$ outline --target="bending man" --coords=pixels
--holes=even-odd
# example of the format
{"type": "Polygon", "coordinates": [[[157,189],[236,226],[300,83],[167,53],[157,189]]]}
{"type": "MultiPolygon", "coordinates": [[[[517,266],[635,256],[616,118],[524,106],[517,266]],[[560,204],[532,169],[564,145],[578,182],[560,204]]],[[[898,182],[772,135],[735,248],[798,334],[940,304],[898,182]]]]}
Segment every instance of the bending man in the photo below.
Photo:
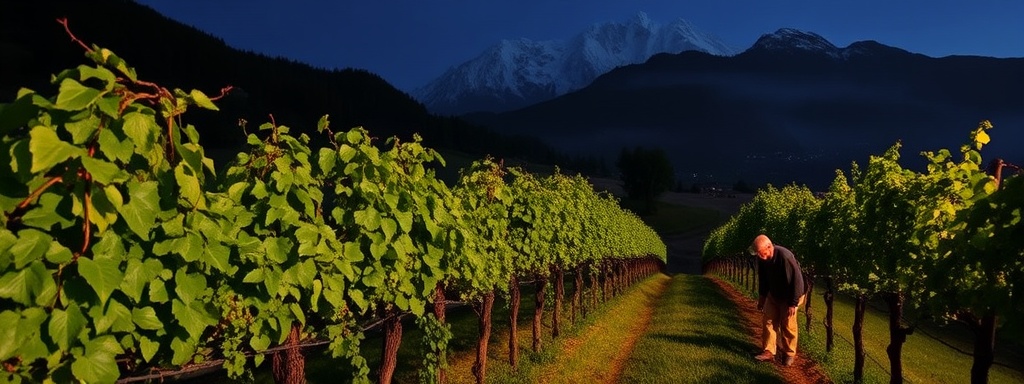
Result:
{"type": "Polygon", "coordinates": [[[776,245],[765,235],[761,234],[754,239],[750,252],[757,255],[759,284],[758,291],[758,310],[763,312],[762,325],[762,346],[763,352],[754,358],[760,361],[772,361],[778,354],[783,365],[788,366],[792,365],[796,355],[798,338],[797,309],[805,301],[805,286],[800,266],[792,252],[787,248],[776,245]]]}

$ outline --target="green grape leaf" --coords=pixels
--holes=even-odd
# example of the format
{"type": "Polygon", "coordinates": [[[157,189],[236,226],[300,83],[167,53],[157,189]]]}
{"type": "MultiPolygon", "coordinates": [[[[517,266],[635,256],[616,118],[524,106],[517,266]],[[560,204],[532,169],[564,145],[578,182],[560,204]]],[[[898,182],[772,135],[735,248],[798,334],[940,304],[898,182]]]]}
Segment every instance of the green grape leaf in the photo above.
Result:
{"type": "Polygon", "coordinates": [[[164,326],[155,311],[152,307],[144,307],[140,308],[132,308],[131,313],[133,322],[138,325],[139,328],[149,330],[158,330],[163,328],[164,326]]]}
{"type": "Polygon", "coordinates": [[[206,94],[198,90],[194,89],[190,92],[191,99],[195,102],[197,106],[210,110],[219,111],[219,109],[210,99],[206,94]]]}
{"type": "Polygon", "coordinates": [[[263,351],[269,348],[272,341],[266,334],[256,334],[251,337],[250,341],[250,345],[256,352],[263,351]]]}
{"type": "Polygon", "coordinates": [[[135,147],[128,139],[122,141],[109,129],[100,130],[98,141],[100,150],[109,158],[112,158],[122,162],[127,163],[133,155],[135,147]]]}
{"type": "Polygon", "coordinates": [[[351,263],[362,261],[364,258],[359,242],[345,242],[343,246],[343,255],[345,259],[351,263]]]}
{"type": "Polygon", "coordinates": [[[351,146],[347,144],[342,144],[338,151],[338,156],[340,160],[344,163],[349,163],[355,157],[357,153],[356,149],[351,146]]]}
{"type": "Polygon", "coordinates": [[[369,309],[369,303],[364,296],[363,292],[359,290],[348,290],[349,297],[356,306],[362,311],[369,309]]]}
{"type": "Polygon", "coordinates": [[[79,307],[74,303],[69,303],[65,311],[56,308],[51,312],[48,327],[49,334],[51,338],[62,351],[69,351],[72,345],[78,338],[85,328],[86,320],[79,307]]]}
{"type": "Polygon", "coordinates": [[[217,269],[228,274],[232,274],[239,268],[230,263],[229,258],[231,252],[231,248],[218,243],[210,243],[203,249],[203,261],[217,269]]]}
{"type": "Polygon", "coordinates": [[[269,260],[279,263],[285,263],[288,259],[288,254],[292,246],[291,240],[287,238],[267,237],[264,241],[264,247],[266,251],[266,254],[269,260]]]}
{"type": "Polygon", "coordinates": [[[150,232],[156,223],[156,215],[160,210],[159,205],[158,184],[154,181],[149,181],[145,182],[128,182],[129,196],[129,201],[118,210],[132,231],[144,240],[149,240],[150,232]]]}
{"type": "Polygon", "coordinates": [[[124,352],[113,336],[109,335],[105,335],[89,341],[85,343],[85,354],[76,358],[72,364],[72,372],[77,378],[89,383],[110,382],[115,382],[120,375],[119,369],[115,360],[115,356],[124,352]]]}
{"type": "Polygon", "coordinates": [[[368,266],[363,272],[363,276],[361,282],[365,285],[369,287],[383,287],[386,275],[383,268],[377,263],[376,267],[372,266],[368,266]]]}
{"type": "Polygon", "coordinates": [[[57,242],[56,240],[52,240],[50,246],[50,247],[47,251],[45,258],[49,262],[57,264],[62,264],[70,261],[73,257],[71,250],[57,242]]]}
{"type": "Polygon", "coordinates": [[[202,192],[199,180],[183,163],[179,163],[176,168],[175,166],[174,175],[179,187],[179,195],[193,207],[199,207],[202,196],[202,192]]]}
{"type": "Polygon", "coordinates": [[[207,288],[207,282],[205,276],[198,274],[193,274],[187,273],[183,268],[175,272],[174,281],[176,285],[175,292],[182,301],[189,303],[196,302],[198,298],[204,295],[207,288]]]}
{"type": "Polygon", "coordinates": [[[293,303],[289,303],[289,308],[300,324],[306,324],[306,318],[301,306],[297,303],[291,302],[293,303]]]}
{"type": "Polygon", "coordinates": [[[89,115],[81,120],[75,120],[64,123],[64,127],[71,135],[73,144],[78,145],[84,144],[90,140],[97,130],[101,123],[100,119],[94,115],[89,115]]]}
{"type": "Polygon", "coordinates": [[[258,268],[251,271],[245,275],[243,279],[243,283],[258,283],[263,281],[264,277],[264,269],[258,268]]]}
{"type": "Polygon", "coordinates": [[[310,297],[310,305],[311,309],[314,313],[318,311],[318,306],[320,297],[323,290],[323,285],[320,279],[316,279],[313,283],[313,291],[310,297]]]}
{"type": "MultiPolygon", "coordinates": [[[[36,307],[23,310],[21,314],[22,319],[17,324],[17,334],[16,338],[21,346],[16,346],[18,353],[23,361],[33,361],[53,355],[52,350],[52,344],[44,341],[42,332],[50,315],[44,310],[44,306],[41,305],[36,307]]],[[[0,352],[1,357],[6,355],[0,352]]],[[[1,332],[0,337],[4,337],[1,332]]],[[[6,328],[15,328],[13,327],[3,327],[6,328]]],[[[4,323],[0,320],[0,324],[4,323]]],[[[4,349],[1,345],[0,349],[4,349]]]]}
{"type": "Polygon", "coordinates": [[[10,252],[14,257],[14,266],[17,270],[23,268],[30,263],[43,257],[51,246],[52,238],[46,233],[33,229],[26,229],[18,232],[18,241],[10,247],[10,252]]]}
{"type": "Polygon", "coordinates": [[[118,110],[120,106],[121,98],[115,94],[110,94],[108,93],[97,100],[96,104],[100,111],[110,117],[114,118],[118,118],[118,110]]]}
{"type": "Polygon", "coordinates": [[[164,303],[170,300],[165,281],[161,279],[157,278],[150,281],[149,297],[150,301],[157,303],[164,303]]]}
{"type": "Polygon", "coordinates": [[[320,170],[323,174],[331,174],[338,160],[338,156],[336,152],[328,148],[320,148],[319,153],[318,159],[318,163],[320,170]]]}
{"type": "Polygon", "coordinates": [[[374,231],[380,227],[381,223],[381,217],[379,212],[372,207],[367,207],[365,210],[359,210],[354,212],[354,219],[356,224],[362,226],[367,231],[374,231]]]}
{"type": "Polygon", "coordinates": [[[190,340],[186,340],[176,337],[171,342],[171,349],[173,353],[171,363],[175,365],[182,365],[189,361],[196,352],[196,346],[194,341],[190,340]]]}
{"type": "Polygon", "coordinates": [[[81,65],[77,68],[80,73],[80,80],[84,81],[93,78],[101,80],[104,84],[104,91],[111,91],[116,83],[116,77],[112,72],[105,68],[101,67],[92,67],[81,65]]]}
{"type": "Polygon", "coordinates": [[[91,259],[82,257],[78,259],[78,266],[79,272],[93,290],[97,293],[101,304],[106,303],[110,295],[116,288],[120,286],[124,276],[120,268],[120,261],[115,259],[91,259]]]}
{"type": "Polygon", "coordinates": [[[55,105],[59,109],[69,111],[78,111],[86,108],[102,95],[101,91],[84,85],[73,79],[65,78],[60,84],[59,91],[55,105]]]}
{"type": "Polygon", "coordinates": [[[135,112],[131,112],[123,115],[123,129],[126,136],[133,142],[135,147],[134,153],[144,154],[152,150],[157,142],[160,129],[152,115],[135,112]]]}
{"type": "Polygon", "coordinates": [[[398,227],[396,221],[390,218],[386,218],[380,221],[380,227],[384,233],[385,239],[389,240],[392,239],[396,232],[398,227]]]}
{"type": "Polygon", "coordinates": [[[208,326],[216,325],[217,319],[205,311],[201,302],[193,301],[189,304],[185,304],[180,300],[176,299],[172,301],[172,312],[178,322],[188,333],[192,339],[197,339],[201,337],[208,326]]]}
{"type": "Polygon", "coordinates": [[[29,150],[32,155],[32,166],[30,172],[35,173],[46,171],[58,164],[71,158],[80,156],[83,150],[68,143],[61,141],[54,130],[43,126],[35,126],[30,132],[29,150]]]}
{"type": "Polygon", "coordinates": [[[132,316],[131,311],[117,300],[109,300],[106,305],[106,309],[101,316],[93,316],[95,323],[95,331],[100,334],[104,333],[109,329],[113,332],[130,332],[135,330],[135,326],[132,322],[132,316]]]}
{"type": "Polygon", "coordinates": [[[319,242],[319,233],[315,226],[307,224],[301,224],[299,228],[295,232],[295,238],[299,245],[298,252],[299,255],[306,256],[315,255],[317,251],[317,246],[319,242]]]}
{"type": "Polygon", "coordinates": [[[333,264],[338,270],[345,278],[346,280],[351,281],[356,278],[356,274],[353,268],[351,260],[340,258],[334,260],[333,264]]]}
{"type": "Polygon", "coordinates": [[[268,268],[264,274],[263,284],[267,287],[267,291],[273,294],[277,294],[280,288],[280,283],[282,278],[282,274],[279,269],[275,268],[268,268]]]}
{"type": "Polygon", "coordinates": [[[159,342],[151,340],[144,335],[139,335],[139,346],[142,356],[145,361],[150,362],[159,350],[160,344],[159,342]]]}
{"type": "MultiPolygon", "coordinates": [[[[144,267],[144,263],[137,259],[128,259],[123,279],[119,289],[135,302],[141,301],[142,297],[142,292],[145,286],[156,275],[151,275],[144,267]]],[[[154,262],[159,263],[158,260],[150,258],[146,262],[154,262]]]]}
{"type": "Polygon", "coordinates": [[[394,211],[393,213],[397,221],[403,232],[407,233],[412,231],[413,221],[413,212],[394,211]]]}
{"type": "Polygon", "coordinates": [[[82,157],[82,163],[85,168],[92,176],[95,181],[103,185],[114,183],[122,182],[128,179],[129,175],[123,171],[115,164],[102,160],[87,156],[82,157]]]}
{"type": "Polygon", "coordinates": [[[54,281],[49,272],[43,263],[38,261],[33,263],[27,268],[15,272],[11,270],[0,276],[0,298],[8,298],[13,300],[18,303],[25,305],[31,305],[35,302],[47,302],[51,301],[56,293],[56,287],[54,281]]]}
{"type": "Polygon", "coordinates": [[[15,356],[15,352],[22,346],[22,341],[24,334],[19,332],[18,327],[11,326],[15,324],[20,324],[21,316],[17,313],[9,310],[0,311],[0,324],[5,324],[0,329],[0,359],[5,361],[15,356]]]}
{"type": "Polygon", "coordinates": [[[300,286],[307,287],[312,285],[317,275],[317,267],[315,262],[311,259],[306,259],[306,261],[296,265],[297,271],[297,275],[296,277],[300,286]]]}

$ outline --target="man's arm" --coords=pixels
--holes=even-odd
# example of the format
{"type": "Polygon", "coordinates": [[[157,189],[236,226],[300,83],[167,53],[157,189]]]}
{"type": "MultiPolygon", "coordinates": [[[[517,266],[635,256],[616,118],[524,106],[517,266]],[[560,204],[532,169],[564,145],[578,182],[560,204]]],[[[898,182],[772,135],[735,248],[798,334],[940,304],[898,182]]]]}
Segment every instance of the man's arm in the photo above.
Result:
{"type": "Polygon", "coordinates": [[[795,309],[799,304],[800,297],[805,293],[805,284],[802,272],[800,268],[796,263],[794,258],[787,266],[790,270],[789,272],[792,277],[792,281],[791,285],[792,293],[790,304],[790,313],[795,315],[795,309]]]}

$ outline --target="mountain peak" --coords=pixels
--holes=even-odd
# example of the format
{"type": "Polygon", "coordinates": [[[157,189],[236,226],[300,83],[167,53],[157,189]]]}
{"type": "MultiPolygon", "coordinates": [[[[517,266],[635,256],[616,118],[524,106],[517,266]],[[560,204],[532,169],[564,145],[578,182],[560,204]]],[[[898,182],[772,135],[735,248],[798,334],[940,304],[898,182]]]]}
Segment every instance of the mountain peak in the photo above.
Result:
{"type": "Polygon", "coordinates": [[[681,18],[670,24],[663,26],[650,19],[645,12],[639,12],[625,21],[597,23],[569,39],[534,42],[526,39],[506,39],[486,50],[479,56],[452,68],[425,86],[413,92],[419,100],[436,113],[455,114],[477,111],[493,111],[513,109],[541,101],[582,88],[599,76],[619,66],[642,63],[655,54],[696,50],[719,56],[734,55],[736,51],[711,34],[702,32],[681,18]]]}
{"type": "Polygon", "coordinates": [[[639,11],[634,17],[633,21],[635,24],[649,28],[653,25],[653,23],[645,12],[639,11]]]}
{"type": "Polygon", "coordinates": [[[751,49],[752,50],[782,51],[795,52],[821,52],[834,57],[838,57],[839,53],[839,49],[825,38],[812,32],[803,31],[791,28],[781,28],[774,32],[769,34],[763,34],[754,44],[751,49]]]}

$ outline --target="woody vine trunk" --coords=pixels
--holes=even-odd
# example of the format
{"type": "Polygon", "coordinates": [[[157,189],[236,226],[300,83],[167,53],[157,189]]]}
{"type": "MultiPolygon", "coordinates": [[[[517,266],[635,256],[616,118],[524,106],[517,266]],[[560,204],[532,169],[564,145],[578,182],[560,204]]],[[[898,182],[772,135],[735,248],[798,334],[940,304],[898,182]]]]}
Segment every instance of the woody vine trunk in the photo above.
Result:
{"type": "Polygon", "coordinates": [[[401,342],[402,332],[402,325],[400,317],[397,313],[391,313],[389,317],[383,322],[384,330],[384,346],[382,354],[382,361],[379,374],[379,383],[383,384],[387,384],[391,383],[397,362],[397,353],[401,342]]]}
{"type": "Polygon", "coordinates": [[[903,382],[901,353],[903,345],[906,341],[908,335],[912,333],[912,329],[901,326],[901,321],[903,310],[904,299],[902,293],[886,293],[884,298],[889,308],[889,320],[890,342],[886,349],[890,362],[890,383],[895,384],[903,382]]]}
{"type": "Polygon", "coordinates": [[[972,384],[981,384],[988,383],[989,371],[994,359],[994,352],[996,321],[997,317],[994,313],[990,313],[971,323],[975,331],[974,359],[971,371],[971,380],[972,384]]]}
{"type": "MultiPolygon", "coordinates": [[[[444,287],[441,283],[438,283],[435,288],[434,307],[434,314],[439,323],[443,325],[446,321],[446,299],[444,287]]],[[[442,360],[437,368],[437,375],[438,383],[446,383],[446,372],[444,368],[444,361],[442,360]]],[[[439,352],[444,353],[444,350],[439,352]]]]}
{"type": "Polygon", "coordinates": [[[808,274],[804,274],[804,281],[807,285],[805,303],[805,317],[806,321],[805,326],[806,332],[811,332],[813,320],[812,307],[813,290],[815,285],[813,277],[811,273],[806,273],[808,274]]]}
{"type": "Polygon", "coordinates": [[[834,280],[830,277],[826,277],[826,291],[823,296],[826,307],[826,314],[824,324],[826,332],[826,352],[831,352],[834,346],[833,308],[834,300],[834,280]]]}
{"type": "Polygon", "coordinates": [[[534,352],[540,352],[542,341],[541,329],[543,312],[545,303],[545,290],[547,283],[547,279],[542,277],[536,280],[535,285],[535,308],[533,317],[532,336],[532,348],[534,352]]]}
{"type": "Polygon", "coordinates": [[[272,367],[274,382],[280,384],[300,384],[305,383],[304,370],[304,357],[301,353],[299,345],[300,337],[300,324],[293,323],[285,344],[288,348],[274,353],[272,360],[272,367]]]}
{"type": "Polygon", "coordinates": [[[865,360],[865,355],[863,339],[863,327],[865,312],[867,304],[867,297],[862,294],[858,294],[855,300],[855,316],[852,328],[854,343],[855,354],[854,369],[854,383],[863,383],[863,375],[865,360]]]}
{"type": "Polygon", "coordinates": [[[581,311],[581,303],[583,283],[582,271],[582,267],[576,267],[574,274],[574,289],[572,301],[571,316],[571,321],[574,325],[577,320],[577,313],[581,311]]]}
{"type": "Polygon", "coordinates": [[[473,366],[472,370],[478,384],[482,384],[485,382],[488,344],[492,328],[491,317],[494,301],[494,292],[489,292],[483,296],[482,300],[477,309],[479,317],[479,336],[477,344],[476,357],[476,361],[473,366]]]}
{"type": "Polygon", "coordinates": [[[562,267],[556,267],[554,272],[555,284],[554,309],[552,319],[552,337],[555,338],[559,336],[560,332],[560,321],[562,309],[562,304],[564,292],[564,273],[562,267]]]}
{"type": "Polygon", "coordinates": [[[520,306],[520,293],[518,279],[513,276],[510,282],[509,292],[510,294],[510,310],[509,314],[510,318],[509,347],[509,363],[513,370],[517,369],[518,359],[518,341],[517,330],[518,314],[520,306]]]}

